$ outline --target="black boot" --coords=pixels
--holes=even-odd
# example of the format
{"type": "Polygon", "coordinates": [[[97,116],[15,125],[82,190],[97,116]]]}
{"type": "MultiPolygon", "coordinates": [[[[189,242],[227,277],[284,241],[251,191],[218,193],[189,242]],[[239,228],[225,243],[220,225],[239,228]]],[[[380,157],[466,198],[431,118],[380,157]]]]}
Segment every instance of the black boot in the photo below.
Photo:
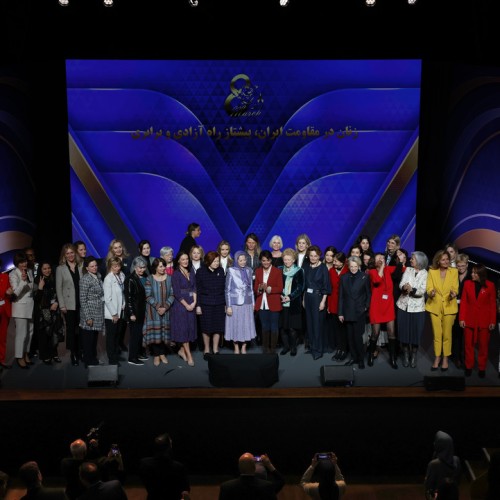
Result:
{"type": "Polygon", "coordinates": [[[367,351],[368,352],[368,356],[367,361],[368,366],[372,367],[374,363],[374,354],[376,347],[376,341],[374,340],[370,340],[367,351]]]}
{"type": "Polygon", "coordinates": [[[277,331],[275,332],[271,332],[270,335],[270,348],[269,352],[272,354],[275,354],[276,349],[278,340],[278,333],[277,331]]]}
{"type": "Polygon", "coordinates": [[[412,350],[411,356],[410,363],[411,368],[416,368],[417,364],[417,352],[416,350],[412,350]]]}
{"type": "Polygon", "coordinates": [[[290,354],[291,356],[295,356],[297,355],[297,351],[298,335],[296,330],[292,329],[291,328],[289,332],[290,342],[290,354]]]}
{"type": "Polygon", "coordinates": [[[290,353],[290,346],[288,334],[283,328],[280,333],[281,337],[282,349],[280,353],[280,355],[286,355],[289,351],[290,353]]]}
{"type": "Polygon", "coordinates": [[[410,363],[410,356],[409,349],[406,345],[404,348],[403,346],[403,367],[408,367],[410,363]]]}
{"type": "Polygon", "coordinates": [[[270,352],[270,332],[268,331],[262,331],[262,351],[265,355],[266,354],[270,352]]]}
{"type": "Polygon", "coordinates": [[[396,360],[396,353],[395,355],[396,347],[396,339],[394,338],[389,338],[388,340],[389,354],[389,362],[392,368],[394,369],[398,369],[398,366],[396,360]]]}

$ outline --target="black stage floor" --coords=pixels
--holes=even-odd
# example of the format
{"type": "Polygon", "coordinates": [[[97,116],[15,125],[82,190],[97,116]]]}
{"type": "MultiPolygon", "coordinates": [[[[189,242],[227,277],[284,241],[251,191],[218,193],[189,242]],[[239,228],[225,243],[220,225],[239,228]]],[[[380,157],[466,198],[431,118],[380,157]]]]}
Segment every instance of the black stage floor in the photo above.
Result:
{"type": "MultiPolygon", "coordinates": [[[[193,388],[214,388],[209,379],[208,363],[203,358],[203,353],[197,350],[193,354],[195,366],[190,368],[176,353],[167,356],[169,363],[155,367],[151,358],[142,366],[129,365],[125,356],[118,369],[118,382],[115,387],[126,389],[193,388]]],[[[424,387],[424,377],[456,378],[464,376],[464,371],[457,369],[451,362],[448,372],[431,372],[430,368],[433,360],[431,331],[426,328],[416,368],[404,368],[398,359],[399,369],[392,369],[388,362],[388,350],[382,347],[373,367],[358,369],[356,364],[352,370],[352,387],[395,387],[399,388],[424,387]]],[[[35,358],[35,364],[28,370],[22,370],[14,364],[12,368],[1,373],[0,378],[3,389],[21,390],[26,389],[51,390],[68,389],[84,389],[89,387],[89,379],[88,370],[81,364],[75,367],[71,365],[69,355],[64,345],[60,345],[59,352],[63,363],[50,365],[46,365],[35,358]]],[[[344,362],[331,361],[331,352],[314,362],[311,355],[304,353],[304,346],[300,345],[297,357],[288,355],[278,356],[278,381],[271,386],[276,389],[287,388],[322,388],[321,367],[342,367],[344,362]]],[[[496,331],[492,336],[490,346],[490,356],[485,379],[478,378],[476,369],[465,381],[466,387],[500,387],[498,371],[499,336],[496,331]]],[[[13,362],[13,349],[15,329],[13,320],[9,328],[7,356],[9,363],[13,362]]],[[[100,336],[98,349],[100,361],[105,365],[107,361],[104,345],[104,338],[100,336]]],[[[255,344],[248,351],[248,355],[261,354],[261,348],[255,344]]],[[[220,356],[232,354],[232,349],[222,348],[220,356]]],[[[345,374],[345,369],[338,369],[339,373],[345,374]]]]}

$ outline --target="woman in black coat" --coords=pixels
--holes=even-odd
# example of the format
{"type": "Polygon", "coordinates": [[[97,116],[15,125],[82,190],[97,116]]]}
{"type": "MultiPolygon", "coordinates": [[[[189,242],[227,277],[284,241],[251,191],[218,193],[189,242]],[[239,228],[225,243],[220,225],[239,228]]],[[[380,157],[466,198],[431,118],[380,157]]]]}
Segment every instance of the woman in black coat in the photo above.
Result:
{"type": "Polygon", "coordinates": [[[129,326],[130,337],[129,340],[129,353],[128,364],[141,365],[145,364],[139,358],[146,358],[142,353],[142,331],[145,318],[146,298],[143,281],[147,275],[148,269],[146,260],[143,257],[139,256],[132,261],[132,272],[125,279],[124,284],[125,306],[125,313],[129,326]]]}
{"type": "Polygon", "coordinates": [[[338,311],[339,320],[346,325],[349,348],[351,355],[351,359],[345,364],[349,366],[357,363],[360,369],[365,368],[364,362],[363,341],[362,337],[365,329],[366,318],[370,303],[371,297],[371,293],[369,276],[365,273],[361,271],[361,261],[359,257],[352,256],[347,259],[349,272],[343,275],[340,280],[338,311]]]}
{"type": "Polygon", "coordinates": [[[297,254],[292,248],[287,248],[282,253],[282,257],[284,265],[279,267],[283,273],[283,291],[281,296],[281,300],[283,308],[280,313],[279,323],[282,348],[280,355],[286,355],[289,351],[291,356],[296,356],[297,352],[298,332],[301,330],[303,321],[302,314],[303,309],[302,304],[302,295],[304,288],[304,270],[296,264],[297,254]]]}
{"type": "Polygon", "coordinates": [[[204,359],[210,352],[210,345],[212,341],[213,353],[218,355],[220,339],[224,332],[225,328],[225,285],[226,279],[224,271],[220,264],[220,255],[214,251],[210,251],[205,255],[203,265],[201,265],[196,274],[197,298],[197,302],[196,313],[200,319],[200,327],[202,334],[204,346],[204,359]]]}

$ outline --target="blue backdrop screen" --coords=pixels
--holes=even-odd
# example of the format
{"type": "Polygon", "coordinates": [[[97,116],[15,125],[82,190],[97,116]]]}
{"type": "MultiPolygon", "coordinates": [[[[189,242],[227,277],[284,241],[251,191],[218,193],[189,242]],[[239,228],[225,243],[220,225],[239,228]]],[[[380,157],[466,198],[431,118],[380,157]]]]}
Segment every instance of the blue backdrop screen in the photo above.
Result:
{"type": "Polygon", "coordinates": [[[271,237],[278,233],[286,246],[294,246],[297,235],[305,232],[314,244],[347,250],[361,232],[371,236],[375,250],[383,250],[388,235],[399,234],[406,250],[414,250],[417,162],[420,103],[421,62],[417,60],[163,60],[68,60],[67,65],[67,85],[72,204],[73,238],[84,240],[93,255],[104,256],[112,238],[122,239],[133,255],[139,240],[150,239],[155,256],[165,244],[177,250],[189,223],[198,222],[203,230],[198,241],[206,251],[216,248],[221,239],[229,240],[233,252],[242,247],[246,234],[253,232],[259,236],[263,248],[268,248],[271,237]]]}

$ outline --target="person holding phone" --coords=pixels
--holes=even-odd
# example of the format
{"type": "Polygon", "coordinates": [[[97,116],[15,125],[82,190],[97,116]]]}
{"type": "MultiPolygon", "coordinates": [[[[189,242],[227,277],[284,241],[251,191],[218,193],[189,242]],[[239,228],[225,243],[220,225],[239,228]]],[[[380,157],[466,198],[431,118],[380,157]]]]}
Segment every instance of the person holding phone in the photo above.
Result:
{"type": "Polygon", "coordinates": [[[331,452],[314,453],[311,463],[302,476],[300,483],[305,493],[311,498],[317,500],[335,500],[339,499],[344,495],[346,488],[345,480],[339,467],[335,453],[331,452]]]}

